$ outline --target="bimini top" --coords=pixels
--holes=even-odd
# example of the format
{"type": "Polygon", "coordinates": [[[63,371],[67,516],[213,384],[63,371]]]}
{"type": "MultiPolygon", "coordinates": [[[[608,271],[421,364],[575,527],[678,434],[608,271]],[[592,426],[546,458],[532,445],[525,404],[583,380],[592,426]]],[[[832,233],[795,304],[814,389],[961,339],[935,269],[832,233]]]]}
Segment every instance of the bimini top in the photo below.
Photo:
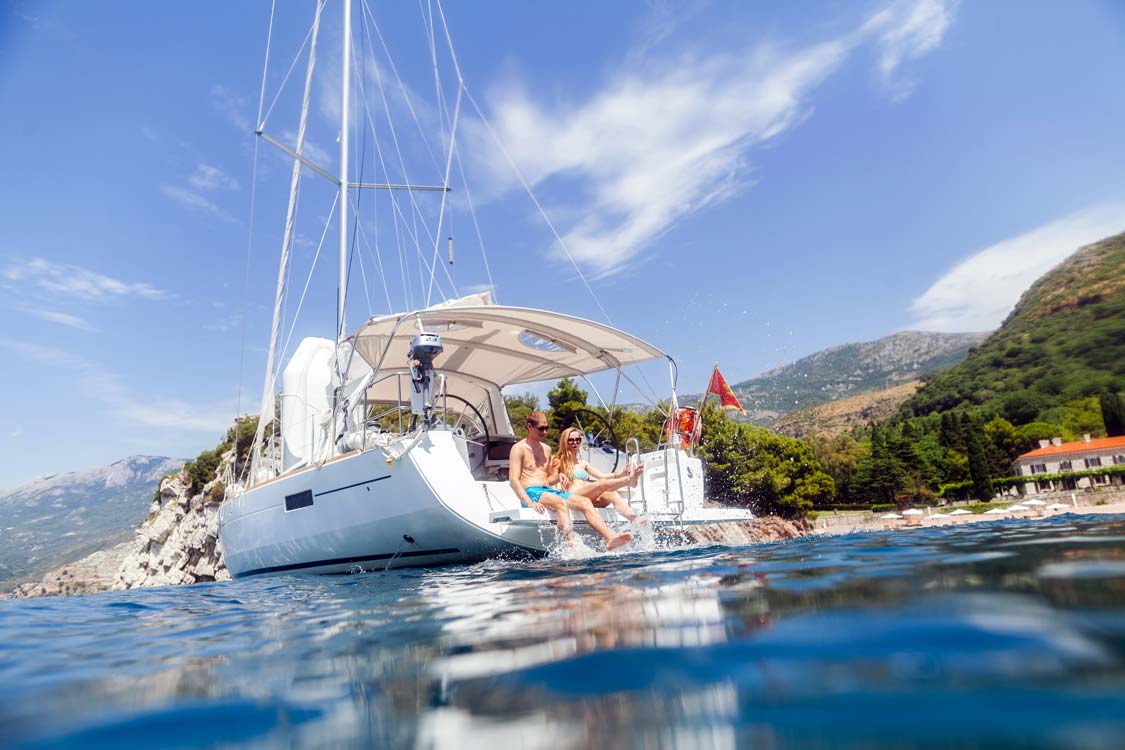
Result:
{"type": "Polygon", "coordinates": [[[371,367],[383,370],[405,367],[411,341],[419,331],[416,321],[427,331],[440,334],[444,352],[435,359],[434,366],[443,371],[458,373],[501,386],[594,373],[667,356],[662,351],[640,339],[606,325],[550,311],[494,305],[487,292],[451,301],[419,311],[372,318],[350,338],[357,352],[371,367]]]}

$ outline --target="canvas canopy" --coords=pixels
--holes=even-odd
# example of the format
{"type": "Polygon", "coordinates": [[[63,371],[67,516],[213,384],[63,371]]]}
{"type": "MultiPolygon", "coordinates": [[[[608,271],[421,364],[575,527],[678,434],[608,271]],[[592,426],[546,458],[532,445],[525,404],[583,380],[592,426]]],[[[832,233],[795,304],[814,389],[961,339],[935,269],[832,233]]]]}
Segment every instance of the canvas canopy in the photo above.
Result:
{"type": "Polygon", "coordinates": [[[372,367],[382,372],[405,367],[410,344],[420,329],[440,334],[444,352],[435,359],[434,365],[439,371],[502,387],[513,384],[589,374],[664,357],[664,353],[645,341],[608,326],[580,318],[544,310],[493,305],[486,292],[415,312],[375,317],[362,326],[350,339],[357,353],[372,367]]]}

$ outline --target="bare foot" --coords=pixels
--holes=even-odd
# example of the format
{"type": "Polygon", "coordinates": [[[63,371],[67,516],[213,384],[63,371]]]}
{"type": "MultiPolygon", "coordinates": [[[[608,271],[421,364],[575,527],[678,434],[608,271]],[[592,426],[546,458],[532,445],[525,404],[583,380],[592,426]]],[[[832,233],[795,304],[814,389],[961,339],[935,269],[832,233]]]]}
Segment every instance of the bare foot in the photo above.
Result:
{"type": "Polygon", "coordinates": [[[625,532],[608,539],[606,547],[607,551],[615,549],[629,542],[632,538],[632,533],[625,532]]]}
{"type": "Polygon", "coordinates": [[[638,485],[640,477],[644,470],[644,466],[645,465],[641,464],[633,469],[629,484],[629,486],[634,488],[638,485]]]}

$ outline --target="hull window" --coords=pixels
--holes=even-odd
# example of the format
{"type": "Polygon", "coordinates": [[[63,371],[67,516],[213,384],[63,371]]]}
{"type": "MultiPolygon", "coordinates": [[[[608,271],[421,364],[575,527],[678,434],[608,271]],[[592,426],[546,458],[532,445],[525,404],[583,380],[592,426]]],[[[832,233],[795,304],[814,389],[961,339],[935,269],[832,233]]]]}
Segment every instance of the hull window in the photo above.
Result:
{"type": "Polygon", "coordinates": [[[304,492],[286,496],[285,501],[285,507],[286,511],[290,511],[306,507],[312,506],[314,502],[311,490],[302,491],[304,492]]]}

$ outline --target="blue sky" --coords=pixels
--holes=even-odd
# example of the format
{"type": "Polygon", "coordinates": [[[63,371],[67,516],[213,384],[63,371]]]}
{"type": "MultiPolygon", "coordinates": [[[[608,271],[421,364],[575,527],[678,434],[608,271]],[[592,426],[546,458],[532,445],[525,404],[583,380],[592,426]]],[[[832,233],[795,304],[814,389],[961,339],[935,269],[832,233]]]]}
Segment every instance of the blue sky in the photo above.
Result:
{"type": "MultiPolygon", "coordinates": [[[[464,80],[615,323],[675,355],[684,391],[700,390],[715,359],[733,383],[832,344],[871,339],[902,329],[979,330],[995,327],[1031,281],[1079,245],[1125,228],[1125,104],[1119,78],[1125,67],[1125,9],[1117,2],[1030,2],[874,1],[812,3],[452,3],[442,6],[464,80]]],[[[253,409],[260,391],[290,166],[281,153],[262,143],[254,181],[254,137],[270,7],[266,2],[192,4],[0,2],[0,199],[4,220],[0,239],[1,485],[139,453],[188,456],[213,445],[237,411],[253,409]]],[[[462,100],[449,214],[458,254],[453,278],[460,294],[480,289],[488,280],[466,198],[471,195],[499,301],[600,318],[598,310],[467,99],[462,100]]],[[[376,86],[381,78],[411,180],[441,183],[446,151],[427,33],[418,4],[356,2],[356,53],[377,52],[356,80],[378,125],[352,134],[353,159],[363,150],[365,178],[401,176],[376,86]],[[395,82],[375,27],[390,51],[403,83],[395,82]]],[[[399,248],[417,265],[411,240],[396,238],[390,198],[363,194],[364,239],[348,305],[351,322],[425,298],[426,279],[398,274],[399,248]]],[[[265,91],[268,133],[292,145],[306,60],[296,55],[312,21],[312,5],[278,4],[265,91]]],[[[324,13],[306,153],[336,171],[340,3],[331,0],[324,13]]],[[[300,293],[333,204],[330,186],[304,171],[291,283],[300,293]]],[[[331,335],[334,317],[336,226],[332,225],[293,336],[331,335]]],[[[435,55],[446,109],[452,111],[457,81],[439,20],[435,55]]],[[[436,218],[436,197],[417,194],[419,216],[436,218]]],[[[433,300],[453,292],[442,274],[433,300]]]]}

